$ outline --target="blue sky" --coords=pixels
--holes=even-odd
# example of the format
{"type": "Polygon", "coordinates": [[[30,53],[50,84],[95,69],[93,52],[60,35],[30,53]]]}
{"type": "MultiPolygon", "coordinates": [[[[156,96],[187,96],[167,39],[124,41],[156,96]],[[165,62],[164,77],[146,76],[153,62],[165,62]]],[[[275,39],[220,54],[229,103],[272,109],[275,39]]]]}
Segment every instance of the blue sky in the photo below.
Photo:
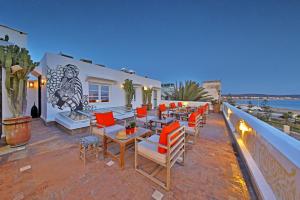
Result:
{"type": "Polygon", "coordinates": [[[29,33],[28,47],[35,60],[40,60],[45,52],[62,52],[72,55],[76,58],[86,58],[116,69],[126,66],[131,69],[136,70],[138,74],[145,75],[166,82],[172,82],[190,79],[198,81],[221,79],[223,87],[223,93],[259,93],[282,94],[300,94],[300,1],[268,1],[218,0],[196,1],[157,0],[145,1],[109,0],[105,1],[53,0],[11,0],[1,2],[0,23],[29,33]]]}

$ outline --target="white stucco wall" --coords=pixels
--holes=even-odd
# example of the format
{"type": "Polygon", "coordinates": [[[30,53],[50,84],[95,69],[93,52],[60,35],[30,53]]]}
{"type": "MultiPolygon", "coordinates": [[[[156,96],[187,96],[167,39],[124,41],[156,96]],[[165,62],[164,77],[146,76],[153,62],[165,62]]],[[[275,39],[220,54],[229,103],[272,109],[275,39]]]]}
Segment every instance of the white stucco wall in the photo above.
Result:
{"type": "MultiPolygon", "coordinates": [[[[81,81],[82,86],[83,90],[83,95],[88,95],[88,84],[87,77],[90,76],[112,80],[113,80],[117,83],[110,84],[110,92],[109,96],[110,102],[91,103],[98,108],[121,106],[125,106],[125,95],[124,91],[121,86],[125,79],[129,79],[133,80],[133,83],[140,85],[136,89],[136,101],[133,102],[133,107],[141,106],[142,102],[142,86],[161,88],[161,82],[157,80],[152,79],[143,77],[138,75],[130,74],[120,71],[87,63],[73,59],[50,53],[46,53],[41,61],[39,66],[37,70],[42,71],[43,76],[46,77],[47,67],[54,69],[59,65],[66,66],[64,65],[70,64],[74,65],[78,67],[80,71],[78,77],[81,81]]],[[[57,113],[63,111],[54,106],[47,102],[49,95],[47,91],[46,85],[42,87],[42,117],[46,122],[53,121],[57,113]]],[[[161,98],[161,94],[160,89],[156,89],[158,90],[157,99],[159,105],[161,98]]],[[[70,110],[67,107],[64,111],[70,110]]],[[[153,100],[153,94],[152,97],[153,100]]]]}
{"type": "Polygon", "coordinates": [[[19,31],[14,30],[10,28],[0,25],[0,37],[3,38],[7,35],[9,36],[9,42],[19,46],[20,47],[27,48],[27,34],[19,31]]]}

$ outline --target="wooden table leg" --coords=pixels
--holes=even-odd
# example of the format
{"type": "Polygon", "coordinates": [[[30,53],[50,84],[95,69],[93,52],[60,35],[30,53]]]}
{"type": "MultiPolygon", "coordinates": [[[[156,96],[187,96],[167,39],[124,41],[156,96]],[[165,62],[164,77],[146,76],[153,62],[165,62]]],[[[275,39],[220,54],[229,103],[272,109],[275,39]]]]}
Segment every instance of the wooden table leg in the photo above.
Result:
{"type": "Polygon", "coordinates": [[[119,162],[121,169],[124,169],[125,161],[125,149],[126,145],[124,144],[120,144],[120,149],[119,162]]]}
{"type": "Polygon", "coordinates": [[[103,157],[105,158],[107,154],[107,138],[104,134],[103,139],[103,157]]]}

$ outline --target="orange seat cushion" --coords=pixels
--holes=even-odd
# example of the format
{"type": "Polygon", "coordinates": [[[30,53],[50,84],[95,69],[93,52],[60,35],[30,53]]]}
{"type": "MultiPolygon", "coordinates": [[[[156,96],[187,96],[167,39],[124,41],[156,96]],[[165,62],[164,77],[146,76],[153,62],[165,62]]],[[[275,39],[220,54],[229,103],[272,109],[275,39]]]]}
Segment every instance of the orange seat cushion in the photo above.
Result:
{"type": "Polygon", "coordinates": [[[188,122],[188,126],[191,127],[195,127],[196,119],[197,115],[198,117],[198,112],[194,112],[190,114],[192,115],[189,116],[188,122]]]}
{"type": "MultiPolygon", "coordinates": [[[[164,126],[160,135],[159,142],[159,144],[167,146],[168,144],[168,135],[180,127],[180,125],[178,121],[176,121],[166,126],[164,126]]],[[[168,151],[167,150],[161,147],[158,147],[158,152],[162,154],[164,154],[168,151]]],[[[174,134],[171,139],[175,138],[178,134],[174,134]]],[[[177,141],[173,141],[174,144],[177,141]]]]}
{"type": "Polygon", "coordinates": [[[136,108],[137,117],[140,118],[146,117],[147,115],[147,107],[139,107],[141,108],[136,108]]]}
{"type": "Polygon", "coordinates": [[[169,104],[169,107],[172,109],[176,108],[176,104],[172,102],[172,103],[169,104]]]}
{"type": "Polygon", "coordinates": [[[182,107],[183,106],[182,102],[178,102],[178,107],[182,107]]]}
{"type": "MultiPolygon", "coordinates": [[[[106,127],[111,126],[115,124],[115,119],[114,121],[113,113],[111,112],[106,112],[104,113],[95,113],[97,123],[105,126],[106,127]]],[[[103,127],[99,125],[98,127],[100,128],[104,128],[103,127]]]]}
{"type": "Polygon", "coordinates": [[[159,107],[160,112],[163,112],[167,110],[165,104],[160,104],[159,107]]]}

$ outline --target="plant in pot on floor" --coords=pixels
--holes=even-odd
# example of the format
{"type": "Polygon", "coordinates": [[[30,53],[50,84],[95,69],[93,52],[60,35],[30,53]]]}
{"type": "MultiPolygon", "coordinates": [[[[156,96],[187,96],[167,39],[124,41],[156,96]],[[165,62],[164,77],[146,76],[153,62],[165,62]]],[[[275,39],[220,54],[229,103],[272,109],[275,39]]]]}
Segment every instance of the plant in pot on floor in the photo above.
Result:
{"type": "Polygon", "coordinates": [[[6,138],[6,143],[14,147],[26,144],[30,140],[31,134],[31,116],[23,116],[26,111],[27,100],[26,102],[27,88],[27,82],[29,73],[34,69],[37,64],[32,61],[28,51],[24,48],[20,48],[14,45],[9,46],[0,46],[0,66],[5,69],[6,74],[5,79],[5,86],[7,93],[7,98],[8,106],[12,116],[11,118],[4,119],[3,122],[4,131],[6,138]]]}
{"type": "Polygon", "coordinates": [[[135,93],[133,85],[132,80],[126,79],[122,86],[125,92],[126,102],[126,107],[129,109],[133,108],[132,107],[132,101],[135,93]]]}
{"type": "Polygon", "coordinates": [[[148,88],[146,91],[147,103],[147,109],[150,110],[152,109],[152,95],[153,89],[152,88],[148,88]]]}

